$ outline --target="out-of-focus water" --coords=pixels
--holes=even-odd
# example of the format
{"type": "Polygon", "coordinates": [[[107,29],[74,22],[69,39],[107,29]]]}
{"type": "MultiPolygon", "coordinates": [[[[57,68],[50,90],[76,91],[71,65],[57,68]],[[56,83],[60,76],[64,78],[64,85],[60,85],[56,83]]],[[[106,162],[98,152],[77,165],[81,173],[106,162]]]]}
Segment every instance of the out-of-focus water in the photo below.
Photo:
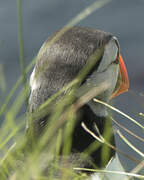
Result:
{"type": "MultiPolygon", "coordinates": [[[[144,112],[144,0],[113,0],[111,3],[100,9],[79,23],[78,25],[92,27],[105,30],[106,31],[111,32],[118,37],[121,47],[121,52],[127,66],[130,80],[130,91],[116,98],[115,106],[136,119],[144,125],[144,120],[137,114],[140,112],[144,112]]],[[[78,13],[93,2],[95,0],[48,0],[50,1],[43,0],[39,1],[31,0],[23,0],[23,22],[24,44],[25,58],[27,65],[37,53],[42,44],[47,38],[49,35],[65,25],[69,21],[78,13]]],[[[6,77],[7,89],[4,93],[0,92],[0,98],[3,100],[7,95],[20,74],[19,56],[17,32],[17,12],[16,1],[7,1],[1,0],[0,3],[0,62],[3,66],[6,77]]],[[[115,114],[115,118],[123,125],[144,138],[144,132],[139,128],[124,117],[115,114]]],[[[135,157],[140,159],[142,158],[135,153],[116,135],[117,143],[117,147],[135,157]]],[[[143,144],[130,135],[123,131],[121,131],[128,139],[142,151],[144,152],[143,144]]],[[[124,157],[120,156],[120,160],[126,169],[129,170],[136,165],[124,157]]]]}

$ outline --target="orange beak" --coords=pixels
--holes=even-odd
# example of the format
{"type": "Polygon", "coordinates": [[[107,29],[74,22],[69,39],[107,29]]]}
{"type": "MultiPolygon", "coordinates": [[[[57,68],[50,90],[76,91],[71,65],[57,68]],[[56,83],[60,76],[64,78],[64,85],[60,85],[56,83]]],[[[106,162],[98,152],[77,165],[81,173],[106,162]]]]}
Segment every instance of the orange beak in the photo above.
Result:
{"type": "Polygon", "coordinates": [[[118,83],[118,87],[116,87],[116,89],[113,93],[111,97],[112,98],[117,96],[127,91],[128,91],[129,87],[129,80],[127,70],[122,57],[123,56],[119,55],[119,66],[120,76],[118,80],[119,81],[118,83]]]}

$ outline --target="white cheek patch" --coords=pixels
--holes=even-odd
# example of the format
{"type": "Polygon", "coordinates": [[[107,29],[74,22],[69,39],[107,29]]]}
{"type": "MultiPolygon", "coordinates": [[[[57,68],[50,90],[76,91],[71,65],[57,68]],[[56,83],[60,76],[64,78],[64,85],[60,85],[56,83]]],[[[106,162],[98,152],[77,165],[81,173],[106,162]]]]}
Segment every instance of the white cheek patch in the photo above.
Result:
{"type": "MultiPolygon", "coordinates": [[[[106,71],[98,73],[95,73],[95,76],[91,78],[94,78],[88,81],[91,81],[91,85],[92,87],[96,86],[99,87],[102,83],[103,82],[108,83],[106,84],[110,85],[108,89],[100,94],[95,98],[97,98],[102,101],[107,102],[109,102],[109,98],[112,94],[113,90],[114,91],[118,76],[119,68],[118,64],[111,64],[106,71]]],[[[91,108],[96,115],[105,117],[106,115],[107,117],[107,108],[103,105],[98,103],[92,102],[94,101],[89,101],[89,103],[88,103],[91,108]]]]}
{"type": "Polygon", "coordinates": [[[113,37],[105,47],[104,52],[104,56],[103,54],[102,60],[97,70],[97,72],[101,72],[105,70],[106,68],[107,70],[108,65],[109,65],[115,61],[117,56],[118,50],[117,43],[116,45],[115,39],[117,38],[113,37]]]}
{"type": "MultiPolygon", "coordinates": [[[[88,86],[95,87],[97,86],[98,87],[100,86],[102,82],[106,82],[106,83],[110,84],[110,87],[104,92],[100,94],[97,98],[105,102],[108,102],[111,95],[115,87],[117,81],[119,69],[119,65],[113,62],[116,60],[116,59],[118,51],[118,48],[115,42],[115,40],[114,38],[110,40],[110,41],[106,46],[104,52],[104,54],[101,61],[99,66],[97,70],[93,72],[89,78],[87,78],[86,83],[88,86]]],[[[92,102],[94,101],[89,101],[89,105],[95,114],[99,116],[104,116],[104,118],[107,114],[107,109],[105,106],[98,103],[92,102]]]]}
{"type": "Polygon", "coordinates": [[[32,73],[30,77],[30,83],[31,91],[32,91],[38,88],[38,84],[35,78],[35,68],[34,68],[32,73]]]}

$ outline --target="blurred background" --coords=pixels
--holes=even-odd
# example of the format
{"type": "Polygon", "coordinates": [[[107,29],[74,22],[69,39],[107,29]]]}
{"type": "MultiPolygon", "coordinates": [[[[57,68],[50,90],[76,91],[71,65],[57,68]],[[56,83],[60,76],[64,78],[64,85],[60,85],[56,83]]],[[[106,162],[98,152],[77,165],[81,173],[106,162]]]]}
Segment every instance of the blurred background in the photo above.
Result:
{"type": "MultiPolygon", "coordinates": [[[[111,2],[93,13],[85,19],[81,21],[78,25],[91,27],[101,29],[105,31],[113,33],[119,40],[122,54],[126,64],[130,81],[130,91],[118,97],[114,100],[114,105],[125,113],[131,116],[144,125],[144,117],[140,116],[139,113],[144,111],[144,0],[112,0],[111,2]]],[[[27,66],[37,53],[43,43],[52,33],[61,28],[81,11],[94,2],[94,0],[43,0],[39,1],[31,0],[23,0],[22,4],[23,22],[24,55],[27,66]]],[[[16,1],[0,0],[0,103],[1,105],[20,75],[19,51],[18,38],[17,3],[16,1]],[[3,71],[5,76],[2,76],[3,71]]],[[[138,135],[144,138],[144,132],[138,127],[127,119],[116,113],[113,114],[114,118],[121,124],[138,135]]],[[[121,150],[136,158],[141,160],[141,157],[130,148],[116,135],[117,147],[121,150]]],[[[140,150],[144,153],[144,144],[124,131],[120,129],[123,134],[140,150]]],[[[134,163],[119,154],[120,161],[126,170],[130,170],[136,165],[134,163]]],[[[22,113],[25,112],[25,108],[23,108],[22,113]]]]}

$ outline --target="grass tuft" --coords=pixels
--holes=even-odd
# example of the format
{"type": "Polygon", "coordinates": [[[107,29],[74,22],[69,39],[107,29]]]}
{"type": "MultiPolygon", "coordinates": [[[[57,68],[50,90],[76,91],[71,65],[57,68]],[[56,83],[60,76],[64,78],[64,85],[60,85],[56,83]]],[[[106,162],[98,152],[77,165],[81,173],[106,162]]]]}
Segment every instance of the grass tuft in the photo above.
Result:
{"type": "MultiPolygon", "coordinates": [[[[106,170],[79,168],[76,162],[73,164],[69,161],[68,157],[71,147],[72,140],[71,136],[74,128],[76,112],[91,99],[106,89],[109,85],[104,82],[98,87],[78,92],[77,88],[85,76],[93,66],[103,51],[103,48],[98,50],[91,58],[89,62],[73,81],[66,86],[41,105],[34,114],[19,115],[20,110],[24,103],[28,104],[27,100],[28,98],[29,87],[26,80],[27,73],[31,70],[35,63],[36,59],[35,57],[29,65],[25,68],[23,41],[22,14],[22,7],[21,0],[17,0],[18,20],[18,32],[20,59],[21,75],[5,100],[0,107],[0,114],[4,119],[4,120],[0,128],[0,180],[7,179],[14,180],[18,179],[25,180],[32,179],[36,180],[57,179],[70,179],[79,180],[88,179],[88,176],[84,173],[85,171],[90,172],[92,171],[101,174],[112,174],[123,175],[143,179],[144,175],[137,173],[144,168],[144,161],[140,162],[136,159],[122,152],[118,149],[110,144],[109,141],[111,134],[106,130],[108,126],[105,127],[104,134],[99,134],[99,137],[94,134],[87,128],[85,124],[82,124],[83,128],[92,136],[97,140],[86,149],[85,152],[88,156],[80,155],[81,159],[87,158],[90,153],[102,146],[102,163],[110,157],[106,147],[110,147],[116,151],[119,152],[136,163],[138,165],[130,172],[114,171],[106,170]],[[46,114],[49,114],[49,124],[38,142],[38,146],[35,142],[32,137],[26,138],[24,130],[26,122],[28,121],[30,127],[35,118],[42,117],[46,114]],[[23,83],[23,87],[11,105],[8,104],[21,83],[23,83]],[[60,99],[58,104],[54,103],[59,96],[66,91],[70,93],[65,95],[60,99]],[[75,98],[73,94],[77,91],[80,95],[77,100],[75,98]],[[64,147],[61,153],[61,146],[64,142],[64,147]],[[33,147],[29,146],[30,141],[32,141],[33,147]],[[62,153],[63,157],[58,156],[62,153]]],[[[99,0],[89,6],[77,15],[69,22],[67,24],[49,44],[50,45],[72,26],[77,24],[95,11],[103,7],[107,4],[111,2],[111,0],[99,0]]],[[[135,120],[112,106],[98,100],[95,101],[104,105],[127,118],[143,129],[144,127],[135,120]]],[[[136,148],[118,131],[117,132],[126,143],[137,153],[144,157],[143,153],[136,148]]],[[[0,70],[2,74],[0,81],[2,82],[0,88],[4,91],[6,87],[5,79],[1,69],[0,70]]],[[[133,132],[128,131],[123,128],[123,129],[132,134],[140,140],[143,141],[141,137],[136,136],[133,132]]]]}

